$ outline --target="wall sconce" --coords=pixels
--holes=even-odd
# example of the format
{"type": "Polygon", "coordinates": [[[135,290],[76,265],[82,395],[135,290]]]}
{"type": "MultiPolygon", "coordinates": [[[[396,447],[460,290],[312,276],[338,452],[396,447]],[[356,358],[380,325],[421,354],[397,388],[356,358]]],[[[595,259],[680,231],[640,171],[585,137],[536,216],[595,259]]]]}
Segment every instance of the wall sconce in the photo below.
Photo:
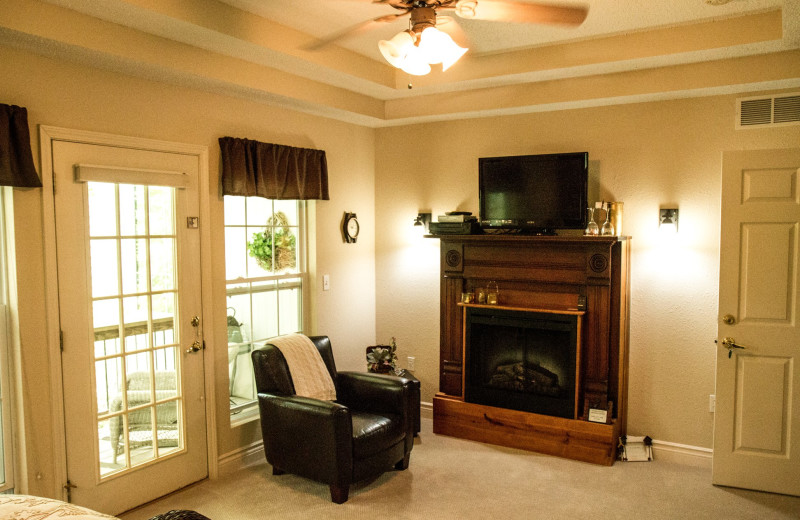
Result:
{"type": "Polygon", "coordinates": [[[665,209],[660,209],[659,222],[659,232],[671,234],[677,233],[678,229],[679,210],[676,208],[669,208],[665,209]]]}
{"type": "Polygon", "coordinates": [[[432,213],[428,212],[421,212],[415,217],[413,225],[416,226],[423,226],[426,233],[428,233],[430,228],[430,224],[432,219],[432,213]]]}

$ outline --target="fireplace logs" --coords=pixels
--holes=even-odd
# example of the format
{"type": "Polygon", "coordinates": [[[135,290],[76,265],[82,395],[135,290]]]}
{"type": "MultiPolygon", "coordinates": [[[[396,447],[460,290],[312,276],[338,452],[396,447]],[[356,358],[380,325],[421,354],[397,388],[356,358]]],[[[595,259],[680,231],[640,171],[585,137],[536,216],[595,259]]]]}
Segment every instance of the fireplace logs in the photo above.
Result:
{"type": "Polygon", "coordinates": [[[564,390],[560,387],[558,375],[541,366],[537,363],[524,366],[522,362],[497,366],[487,385],[497,388],[520,391],[540,395],[556,397],[561,396],[564,390]]]}

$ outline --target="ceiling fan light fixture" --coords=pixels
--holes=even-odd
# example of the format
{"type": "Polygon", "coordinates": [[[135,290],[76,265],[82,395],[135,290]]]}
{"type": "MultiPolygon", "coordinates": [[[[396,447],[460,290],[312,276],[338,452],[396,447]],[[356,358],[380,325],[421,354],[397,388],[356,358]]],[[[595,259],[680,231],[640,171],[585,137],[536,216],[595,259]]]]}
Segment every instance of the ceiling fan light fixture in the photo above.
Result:
{"type": "Polygon", "coordinates": [[[457,61],[467,50],[457,45],[449,35],[433,27],[428,27],[423,30],[420,36],[419,48],[422,53],[429,64],[447,63],[446,69],[457,61]]]}
{"type": "Polygon", "coordinates": [[[431,68],[422,51],[417,47],[412,45],[399,67],[405,72],[412,75],[416,75],[420,76],[428,74],[431,70],[431,68]]]}
{"type": "Polygon", "coordinates": [[[468,48],[464,48],[459,46],[454,42],[450,39],[451,43],[447,50],[447,56],[442,60],[443,72],[447,70],[459,60],[468,50],[468,48]]]}
{"type": "Polygon", "coordinates": [[[397,68],[402,68],[405,60],[411,49],[415,49],[415,35],[410,31],[406,30],[399,33],[389,40],[381,40],[378,45],[381,53],[386,60],[393,66],[397,68]]]}

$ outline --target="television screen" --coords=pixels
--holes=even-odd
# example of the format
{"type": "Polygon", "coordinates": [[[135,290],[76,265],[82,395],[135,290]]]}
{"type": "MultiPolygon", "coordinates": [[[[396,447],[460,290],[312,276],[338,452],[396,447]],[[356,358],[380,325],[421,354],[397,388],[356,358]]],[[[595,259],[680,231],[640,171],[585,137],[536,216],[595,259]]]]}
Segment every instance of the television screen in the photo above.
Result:
{"type": "Polygon", "coordinates": [[[481,226],[486,229],[515,229],[525,231],[552,233],[557,229],[585,229],[587,218],[588,152],[573,153],[483,158],[479,160],[479,178],[480,216],[481,226]]]}

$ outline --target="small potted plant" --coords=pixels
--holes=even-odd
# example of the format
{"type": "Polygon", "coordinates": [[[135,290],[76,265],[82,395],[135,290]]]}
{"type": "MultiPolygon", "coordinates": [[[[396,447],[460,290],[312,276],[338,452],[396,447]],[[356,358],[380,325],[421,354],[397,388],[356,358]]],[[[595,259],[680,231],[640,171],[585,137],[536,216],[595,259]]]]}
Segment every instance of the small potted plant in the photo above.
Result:
{"type": "Polygon", "coordinates": [[[391,345],[379,345],[367,347],[367,363],[369,372],[389,374],[387,373],[395,373],[397,357],[396,352],[397,347],[395,337],[392,337],[391,345]]]}
{"type": "Polygon", "coordinates": [[[252,240],[247,243],[248,252],[251,257],[255,258],[260,267],[269,272],[276,272],[296,267],[296,237],[289,227],[288,217],[282,212],[277,212],[268,219],[266,227],[262,231],[252,234],[252,240]]]}

